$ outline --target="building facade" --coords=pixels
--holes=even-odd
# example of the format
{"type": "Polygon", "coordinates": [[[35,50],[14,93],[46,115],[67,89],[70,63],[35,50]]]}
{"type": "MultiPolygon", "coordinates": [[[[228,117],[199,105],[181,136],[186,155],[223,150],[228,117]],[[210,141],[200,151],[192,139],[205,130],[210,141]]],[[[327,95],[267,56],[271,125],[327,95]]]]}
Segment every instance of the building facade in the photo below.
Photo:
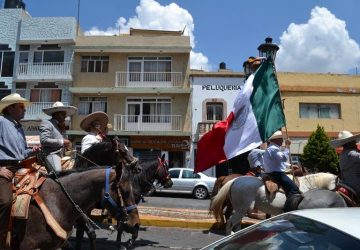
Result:
{"type": "Polygon", "coordinates": [[[0,60],[1,64],[0,91],[1,98],[13,92],[17,92],[22,96],[30,100],[32,104],[27,110],[25,117],[22,123],[25,131],[26,135],[38,135],[38,127],[41,120],[50,118],[42,112],[42,109],[49,107],[56,101],[61,101],[65,104],[69,104],[71,100],[69,88],[72,84],[73,50],[75,43],[77,22],[73,17],[46,17],[34,18],[22,8],[5,8],[0,10],[0,23],[2,24],[0,35],[0,60]]]}
{"type": "MultiPolygon", "coordinates": [[[[217,121],[224,120],[230,113],[233,107],[234,100],[239,92],[241,87],[244,83],[245,77],[242,72],[235,72],[220,68],[218,72],[208,72],[192,70],[190,73],[190,84],[192,88],[192,94],[191,98],[192,102],[192,139],[190,161],[190,166],[188,167],[194,168],[197,148],[197,143],[203,134],[209,131],[217,121]]],[[[211,176],[224,175],[228,170],[232,171],[229,167],[219,166],[208,169],[205,173],[211,176]]]]}
{"type": "Polygon", "coordinates": [[[79,124],[84,117],[93,111],[103,111],[107,113],[113,126],[109,133],[110,136],[117,136],[132,150],[134,155],[143,160],[151,159],[164,153],[172,167],[183,167],[187,165],[186,159],[189,159],[191,127],[191,115],[190,99],[191,89],[188,83],[189,59],[191,47],[189,37],[183,36],[181,32],[131,29],[129,34],[114,36],[78,36],[76,40],[74,60],[74,83],[70,90],[73,96],[73,104],[79,108],[78,115],[73,116],[72,129],[68,133],[79,148],[82,138],[85,134],[80,128],[79,124]]]}

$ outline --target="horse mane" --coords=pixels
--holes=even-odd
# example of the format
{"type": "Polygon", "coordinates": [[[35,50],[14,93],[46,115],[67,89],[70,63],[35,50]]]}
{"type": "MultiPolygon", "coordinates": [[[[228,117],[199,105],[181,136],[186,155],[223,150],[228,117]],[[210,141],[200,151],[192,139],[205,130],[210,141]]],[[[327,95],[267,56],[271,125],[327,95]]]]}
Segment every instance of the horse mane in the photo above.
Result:
{"type": "Polygon", "coordinates": [[[303,181],[308,182],[311,186],[315,186],[321,189],[328,189],[330,183],[334,178],[335,177],[334,174],[330,173],[320,172],[319,173],[311,174],[300,177],[303,181]]]}
{"type": "Polygon", "coordinates": [[[110,167],[108,166],[93,166],[91,167],[84,167],[74,168],[58,172],[57,171],[57,176],[60,178],[76,173],[80,173],[85,172],[90,170],[99,169],[106,169],[110,167]]]}

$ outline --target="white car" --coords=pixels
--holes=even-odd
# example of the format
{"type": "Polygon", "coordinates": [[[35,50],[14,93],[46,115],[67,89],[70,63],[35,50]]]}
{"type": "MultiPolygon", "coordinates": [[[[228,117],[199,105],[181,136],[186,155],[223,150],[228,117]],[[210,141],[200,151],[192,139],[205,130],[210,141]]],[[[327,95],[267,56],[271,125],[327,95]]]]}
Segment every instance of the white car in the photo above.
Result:
{"type": "Polygon", "coordinates": [[[164,188],[156,184],[156,192],[171,193],[182,193],[193,194],[194,197],[198,199],[203,199],[207,198],[212,191],[215,183],[216,179],[215,177],[210,177],[202,173],[194,173],[193,169],[187,168],[170,168],[169,171],[173,184],[171,188],[164,188]]]}
{"type": "Polygon", "coordinates": [[[360,249],[360,208],[325,208],[321,209],[316,209],[298,210],[276,216],[272,218],[246,228],[213,243],[202,249],[205,250],[215,249],[219,250],[224,249],[277,249],[282,250],[292,249],[305,250],[309,249],[313,250],[332,249],[337,250],[360,249]]]}

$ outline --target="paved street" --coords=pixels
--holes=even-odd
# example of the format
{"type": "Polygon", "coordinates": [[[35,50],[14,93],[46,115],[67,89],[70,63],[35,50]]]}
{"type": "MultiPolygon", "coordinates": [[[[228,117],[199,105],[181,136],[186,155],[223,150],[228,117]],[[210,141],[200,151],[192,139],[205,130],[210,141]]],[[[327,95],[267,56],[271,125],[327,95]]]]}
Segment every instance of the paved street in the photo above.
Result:
{"type": "MultiPolygon", "coordinates": [[[[135,242],[135,249],[143,250],[168,249],[198,249],[211,243],[223,237],[222,232],[191,229],[173,228],[147,227],[141,227],[138,238],[135,242]]],[[[102,250],[108,250],[117,249],[115,243],[116,233],[109,235],[109,231],[103,229],[96,231],[97,235],[97,249],[102,250]]],[[[69,241],[74,247],[75,231],[69,241]]],[[[86,238],[82,249],[88,249],[89,246],[86,238]]],[[[124,235],[124,241],[128,240],[128,235],[124,235]]]]}

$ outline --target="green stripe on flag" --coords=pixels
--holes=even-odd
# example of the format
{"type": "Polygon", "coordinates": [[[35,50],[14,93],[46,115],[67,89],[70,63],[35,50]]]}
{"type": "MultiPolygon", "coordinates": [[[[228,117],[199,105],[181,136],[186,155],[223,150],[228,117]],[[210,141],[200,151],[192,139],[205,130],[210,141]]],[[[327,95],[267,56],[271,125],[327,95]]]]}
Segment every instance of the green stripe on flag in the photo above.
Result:
{"type": "Polygon", "coordinates": [[[264,142],[276,131],[284,127],[286,123],[285,118],[283,111],[282,104],[279,87],[273,64],[269,57],[265,62],[264,61],[255,73],[253,81],[253,91],[251,95],[250,100],[252,106],[253,112],[256,118],[259,130],[260,136],[264,142]]]}

